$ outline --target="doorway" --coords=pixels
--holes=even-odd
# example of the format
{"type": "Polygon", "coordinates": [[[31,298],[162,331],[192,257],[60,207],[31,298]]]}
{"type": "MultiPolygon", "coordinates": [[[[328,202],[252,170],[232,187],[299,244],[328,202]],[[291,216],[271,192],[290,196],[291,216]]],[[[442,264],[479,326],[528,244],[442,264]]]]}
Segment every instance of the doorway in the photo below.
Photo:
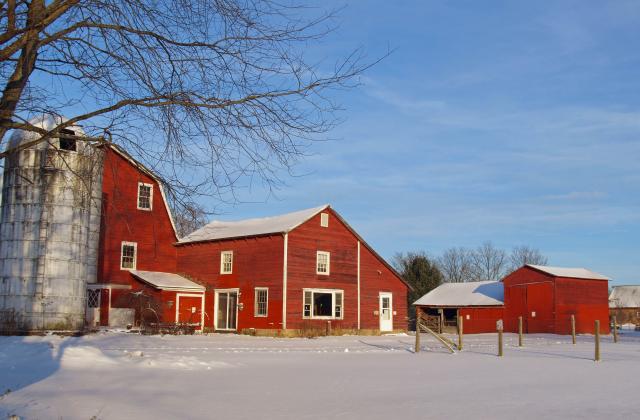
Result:
{"type": "Polygon", "coordinates": [[[381,292],[379,295],[379,303],[380,325],[380,331],[393,331],[393,321],[392,298],[392,294],[387,292],[381,292]]]}
{"type": "Polygon", "coordinates": [[[227,289],[223,290],[215,290],[215,306],[214,311],[215,317],[214,321],[216,330],[229,331],[233,331],[237,330],[238,300],[238,289],[227,289]]]}

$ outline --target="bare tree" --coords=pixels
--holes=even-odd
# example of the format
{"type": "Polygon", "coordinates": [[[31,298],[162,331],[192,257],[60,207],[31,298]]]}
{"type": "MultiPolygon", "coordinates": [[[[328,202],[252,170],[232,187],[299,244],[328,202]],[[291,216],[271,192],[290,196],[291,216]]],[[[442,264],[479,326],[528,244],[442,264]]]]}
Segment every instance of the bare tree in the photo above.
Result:
{"type": "Polygon", "coordinates": [[[471,254],[473,277],[475,281],[482,281],[486,280],[491,281],[497,281],[503,278],[508,268],[508,259],[505,251],[497,248],[490,242],[488,241],[476,248],[471,254]]]}
{"type": "Polygon", "coordinates": [[[471,253],[468,249],[461,247],[453,247],[445,251],[442,256],[437,259],[438,266],[443,275],[446,282],[452,282],[457,283],[471,281],[473,276],[473,262],[471,257],[471,253]]]}
{"type": "Polygon", "coordinates": [[[270,188],[279,184],[281,171],[288,170],[304,154],[309,142],[331,129],[337,121],[335,112],[340,108],[330,98],[330,90],[357,85],[357,78],[367,66],[359,49],[332,64],[308,58],[312,47],[334,29],[335,11],[319,13],[307,7],[274,0],[18,0],[1,2],[0,17],[0,147],[4,146],[9,129],[20,129],[37,133],[36,139],[21,146],[25,147],[60,136],[66,128],[81,124],[87,136],[78,140],[116,143],[161,175],[176,205],[182,205],[196,195],[213,195],[235,200],[234,187],[241,179],[260,179],[270,188]],[[44,114],[69,117],[49,130],[30,124],[30,118],[44,114]]]}
{"type": "Polygon", "coordinates": [[[543,265],[548,265],[548,260],[538,249],[528,246],[519,246],[513,248],[511,253],[509,257],[510,265],[510,271],[513,271],[521,267],[526,264],[543,265]]]}
{"type": "Polygon", "coordinates": [[[184,205],[180,208],[172,212],[177,233],[179,238],[181,238],[191,233],[207,224],[208,220],[208,214],[202,206],[197,203],[190,202],[184,205]]]}

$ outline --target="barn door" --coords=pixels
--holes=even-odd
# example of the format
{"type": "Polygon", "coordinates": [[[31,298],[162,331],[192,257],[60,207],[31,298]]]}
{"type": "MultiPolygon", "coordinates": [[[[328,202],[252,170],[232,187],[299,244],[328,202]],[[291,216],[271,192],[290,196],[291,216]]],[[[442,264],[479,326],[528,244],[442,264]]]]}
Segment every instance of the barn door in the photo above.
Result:
{"type": "Polygon", "coordinates": [[[198,324],[197,330],[202,328],[201,322],[202,318],[202,301],[203,297],[201,295],[187,294],[177,294],[176,322],[191,324],[198,324]]]}

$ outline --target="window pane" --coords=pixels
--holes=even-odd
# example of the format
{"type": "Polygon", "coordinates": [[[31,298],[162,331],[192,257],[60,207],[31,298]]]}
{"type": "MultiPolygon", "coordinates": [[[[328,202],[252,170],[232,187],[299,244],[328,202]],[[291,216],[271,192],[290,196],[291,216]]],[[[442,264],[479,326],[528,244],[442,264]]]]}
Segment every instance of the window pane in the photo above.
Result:
{"type": "Polygon", "coordinates": [[[149,185],[140,184],[138,194],[138,207],[142,209],[151,209],[151,193],[152,187],[149,185]]]}
{"type": "Polygon", "coordinates": [[[329,253],[319,252],[317,254],[317,273],[328,273],[329,253]]]}
{"type": "Polygon", "coordinates": [[[268,293],[266,289],[256,289],[255,294],[255,316],[267,316],[267,297],[268,293]]]}
{"type": "Polygon", "coordinates": [[[322,316],[331,317],[333,312],[332,303],[333,297],[333,293],[313,293],[313,316],[322,316]]]}
{"type": "Polygon", "coordinates": [[[341,292],[336,292],[335,295],[335,309],[334,313],[335,318],[340,318],[342,317],[342,313],[343,295],[341,292]]]}
{"type": "Polygon", "coordinates": [[[126,245],[122,245],[122,259],[121,264],[122,268],[135,269],[135,247],[132,245],[128,245],[124,244],[126,245]]]}

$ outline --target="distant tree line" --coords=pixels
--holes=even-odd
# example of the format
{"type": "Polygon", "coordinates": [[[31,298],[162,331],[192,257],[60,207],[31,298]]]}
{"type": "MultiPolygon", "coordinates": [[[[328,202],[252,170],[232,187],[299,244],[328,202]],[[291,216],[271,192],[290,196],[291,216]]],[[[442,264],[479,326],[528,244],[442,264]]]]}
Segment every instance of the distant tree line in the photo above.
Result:
{"type": "Polygon", "coordinates": [[[392,263],[405,280],[412,286],[413,290],[408,292],[409,315],[412,320],[415,316],[415,311],[412,303],[444,282],[498,281],[513,271],[526,264],[546,265],[549,261],[538,249],[528,246],[518,246],[513,248],[510,253],[495,246],[488,241],[475,248],[453,247],[446,250],[439,257],[433,257],[424,252],[417,252],[399,253],[394,256],[392,263]]]}

